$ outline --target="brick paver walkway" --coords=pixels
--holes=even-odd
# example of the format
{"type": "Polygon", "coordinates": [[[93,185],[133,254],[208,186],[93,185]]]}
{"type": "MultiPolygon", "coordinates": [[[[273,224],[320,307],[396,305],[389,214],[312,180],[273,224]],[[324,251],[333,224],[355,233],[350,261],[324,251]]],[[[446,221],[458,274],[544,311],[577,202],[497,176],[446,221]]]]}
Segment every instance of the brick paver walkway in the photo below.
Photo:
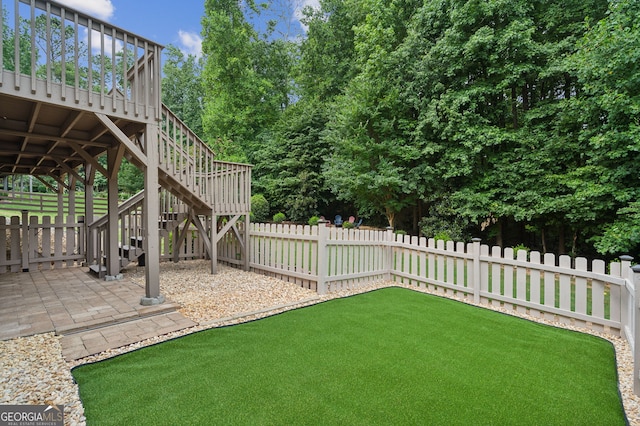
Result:
{"type": "Polygon", "coordinates": [[[178,305],[168,302],[153,306],[142,306],[139,301],[144,294],[144,287],[125,279],[118,281],[104,281],[89,274],[87,268],[71,267],[54,270],[0,274],[0,340],[8,339],[53,331],[62,336],[63,353],[67,359],[76,359],[89,355],[195,325],[193,321],[187,319],[177,312],[178,305]]]}
{"type": "Polygon", "coordinates": [[[61,341],[63,357],[68,360],[74,360],[102,352],[106,350],[116,348],[138,342],[146,339],[191,327],[197,324],[177,312],[171,312],[147,317],[77,333],[65,334],[61,341]]]}

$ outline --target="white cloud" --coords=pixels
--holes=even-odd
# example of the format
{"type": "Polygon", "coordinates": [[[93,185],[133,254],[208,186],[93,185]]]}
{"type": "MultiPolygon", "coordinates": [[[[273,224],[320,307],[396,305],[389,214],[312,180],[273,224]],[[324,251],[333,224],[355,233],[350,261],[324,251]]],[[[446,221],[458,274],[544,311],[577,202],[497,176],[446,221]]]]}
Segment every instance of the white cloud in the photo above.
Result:
{"type": "MultiPolygon", "coordinates": [[[[101,37],[104,42],[104,52],[105,56],[109,57],[113,56],[113,38],[106,34],[103,36],[101,36],[100,32],[95,30],[91,30],[91,38],[92,54],[100,54],[102,50],[101,41],[101,37]]],[[[115,53],[122,52],[123,48],[123,42],[116,39],[115,53]]],[[[84,32],[85,36],[85,42],[87,39],[87,30],[85,27],[84,32]]]]}
{"type": "Polygon", "coordinates": [[[77,10],[88,14],[102,20],[107,21],[113,16],[115,9],[111,1],[112,0],[56,0],[60,3],[73,8],[77,10]]]}
{"type": "Polygon", "coordinates": [[[197,57],[202,57],[202,38],[196,33],[179,30],[178,34],[179,38],[179,42],[181,46],[181,50],[186,54],[194,55],[197,57]]]}
{"type": "MultiPolygon", "coordinates": [[[[319,0],[293,0],[294,14],[295,17],[299,22],[304,16],[302,12],[306,7],[310,7],[316,10],[320,10],[320,4],[319,0]]],[[[300,22],[300,24],[306,33],[307,29],[308,30],[307,26],[300,22]]]]}

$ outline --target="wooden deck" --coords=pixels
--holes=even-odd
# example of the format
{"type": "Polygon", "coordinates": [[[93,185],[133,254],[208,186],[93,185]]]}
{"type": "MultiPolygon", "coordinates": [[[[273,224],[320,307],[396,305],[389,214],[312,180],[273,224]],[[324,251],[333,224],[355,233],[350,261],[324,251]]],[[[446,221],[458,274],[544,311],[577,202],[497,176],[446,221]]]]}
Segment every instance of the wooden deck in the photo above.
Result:
{"type": "MultiPolygon", "coordinates": [[[[184,206],[184,225],[170,231],[184,237],[192,223],[206,242],[207,255],[212,261],[212,272],[216,271],[217,245],[225,232],[236,229],[235,225],[242,216],[248,224],[251,190],[251,169],[250,165],[219,162],[206,144],[161,103],[161,45],[115,26],[49,0],[0,0],[0,7],[8,13],[0,25],[0,160],[0,176],[24,174],[38,178],[58,194],[58,205],[62,206],[64,193],[73,199],[76,186],[84,187],[84,241],[80,245],[87,248],[86,264],[97,264],[96,270],[111,277],[119,276],[122,245],[128,243],[121,228],[128,226],[118,196],[117,174],[123,159],[127,159],[143,171],[145,191],[139,202],[141,222],[136,225],[146,260],[147,282],[143,303],[161,303],[163,299],[159,293],[158,268],[160,245],[158,224],[169,211],[163,211],[158,188],[169,190],[184,206]],[[94,214],[93,186],[96,172],[106,176],[108,197],[106,219],[102,220],[94,214]],[[217,225],[219,216],[226,217],[227,225],[220,230],[217,225]],[[55,185],[45,181],[44,176],[55,179],[55,185]]],[[[24,239],[29,231],[29,225],[21,224],[24,239]]],[[[185,247],[176,238],[175,247],[185,247]]],[[[243,264],[248,268],[248,251],[243,264]]],[[[248,250],[248,241],[242,243],[248,250]]]]}

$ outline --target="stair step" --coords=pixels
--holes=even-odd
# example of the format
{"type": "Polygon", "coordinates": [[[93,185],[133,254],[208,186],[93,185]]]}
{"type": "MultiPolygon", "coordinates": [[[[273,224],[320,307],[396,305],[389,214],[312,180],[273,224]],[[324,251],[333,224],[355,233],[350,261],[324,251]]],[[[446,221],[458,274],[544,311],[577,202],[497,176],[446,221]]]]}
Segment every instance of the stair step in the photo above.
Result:
{"type": "Polygon", "coordinates": [[[143,248],[143,237],[140,236],[136,237],[135,236],[130,238],[131,244],[132,245],[135,247],[139,248],[143,248]]]}
{"type": "Polygon", "coordinates": [[[134,246],[126,245],[122,245],[120,248],[120,255],[130,260],[134,260],[140,255],[141,251],[142,250],[134,246]]]}
{"type": "MultiPolygon", "coordinates": [[[[118,258],[120,266],[121,269],[126,267],[131,261],[131,260],[126,257],[120,256],[118,258]]],[[[107,255],[105,254],[103,254],[103,259],[106,264],[107,259],[107,255]]],[[[107,268],[103,266],[105,269],[107,268]]]]}
{"type": "Polygon", "coordinates": [[[106,266],[102,265],[94,264],[89,266],[89,271],[100,277],[107,273],[106,272],[107,270],[106,266]]]}

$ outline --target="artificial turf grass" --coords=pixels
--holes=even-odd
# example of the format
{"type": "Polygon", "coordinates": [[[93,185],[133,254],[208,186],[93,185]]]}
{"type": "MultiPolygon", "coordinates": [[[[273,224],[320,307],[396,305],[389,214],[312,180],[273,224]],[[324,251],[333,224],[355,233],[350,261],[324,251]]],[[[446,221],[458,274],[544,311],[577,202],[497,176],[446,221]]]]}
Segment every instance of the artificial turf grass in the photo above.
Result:
{"type": "Polygon", "coordinates": [[[388,288],[304,308],[244,324],[204,331],[73,370],[89,424],[483,424],[624,424],[626,420],[618,392],[614,350],[609,342],[592,336],[558,329],[406,289],[388,288]]]}

